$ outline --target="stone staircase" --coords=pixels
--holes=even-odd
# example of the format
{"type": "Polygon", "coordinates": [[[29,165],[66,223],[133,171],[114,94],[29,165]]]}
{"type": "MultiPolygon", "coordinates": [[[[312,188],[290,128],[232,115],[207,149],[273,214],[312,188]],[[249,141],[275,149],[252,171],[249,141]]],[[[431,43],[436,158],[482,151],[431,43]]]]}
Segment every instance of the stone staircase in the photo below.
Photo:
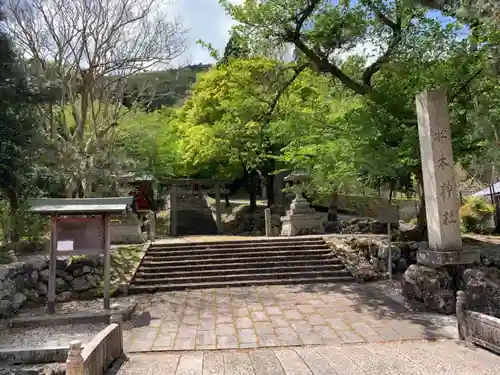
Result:
{"type": "Polygon", "coordinates": [[[152,244],[145,255],[133,278],[129,287],[129,292],[133,293],[238,286],[338,282],[355,280],[322,238],[295,238],[256,239],[235,241],[163,244],[152,244]]]}
{"type": "Polygon", "coordinates": [[[204,196],[200,194],[187,189],[184,189],[179,191],[177,198],[177,218],[178,222],[177,231],[177,236],[200,235],[217,235],[217,226],[212,214],[212,212],[204,196]]]}

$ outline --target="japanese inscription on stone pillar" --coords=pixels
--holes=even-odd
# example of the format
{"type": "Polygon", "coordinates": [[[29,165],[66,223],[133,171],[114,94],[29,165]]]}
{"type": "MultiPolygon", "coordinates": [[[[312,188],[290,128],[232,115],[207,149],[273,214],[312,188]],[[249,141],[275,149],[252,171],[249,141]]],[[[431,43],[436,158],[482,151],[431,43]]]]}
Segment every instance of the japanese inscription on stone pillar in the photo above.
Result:
{"type": "Polygon", "coordinates": [[[458,212],[459,208],[459,202],[455,178],[450,128],[446,94],[443,89],[425,91],[416,97],[419,136],[425,197],[428,233],[430,249],[438,251],[457,251],[462,249],[462,245],[458,212]]]}

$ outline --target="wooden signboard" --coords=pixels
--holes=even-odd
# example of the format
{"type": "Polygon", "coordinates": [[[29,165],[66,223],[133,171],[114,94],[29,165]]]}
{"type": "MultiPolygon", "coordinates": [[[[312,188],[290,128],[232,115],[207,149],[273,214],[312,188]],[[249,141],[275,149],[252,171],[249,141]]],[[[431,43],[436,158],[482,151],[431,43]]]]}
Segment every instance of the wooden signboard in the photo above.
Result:
{"type": "Polygon", "coordinates": [[[378,219],[381,223],[390,224],[395,224],[399,223],[399,211],[398,207],[394,206],[385,206],[379,211],[379,215],[378,219]]]}
{"type": "Polygon", "coordinates": [[[89,218],[81,217],[60,217],[57,221],[57,255],[92,255],[103,254],[106,246],[104,233],[106,229],[104,221],[102,217],[93,217],[89,218]]]}

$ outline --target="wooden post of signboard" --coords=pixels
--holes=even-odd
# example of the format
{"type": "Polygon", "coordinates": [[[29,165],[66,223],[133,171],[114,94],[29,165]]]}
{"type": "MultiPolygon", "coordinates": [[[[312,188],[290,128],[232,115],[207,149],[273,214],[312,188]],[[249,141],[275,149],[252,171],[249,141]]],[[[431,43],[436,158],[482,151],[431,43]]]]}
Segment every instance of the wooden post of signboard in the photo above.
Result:
{"type": "Polygon", "coordinates": [[[47,311],[50,315],[55,313],[56,293],[56,282],[57,260],[57,219],[58,219],[57,215],[51,215],[51,226],[50,247],[49,270],[48,290],[47,299],[47,311]]]}
{"type": "Polygon", "coordinates": [[[111,277],[110,272],[111,262],[110,239],[110,214],[104,214],[103,217],[104,243],[104,289],[103,293],[104,305],[104,309],[109,310],[110,308],[110,279],[111,277]]]}
{"type": "Polygon", "coordinates": [[[379,216],[379,221],[382,223],[387,224],[387,233],[388,237],[387,241],[388,245],[388,262],[387,267],[388,271],[387,274],[389,278],[392,278],[392,241],[391,224],[399,224],[399,209],[395,206],[390,205],[381,209],[379,216]]]}

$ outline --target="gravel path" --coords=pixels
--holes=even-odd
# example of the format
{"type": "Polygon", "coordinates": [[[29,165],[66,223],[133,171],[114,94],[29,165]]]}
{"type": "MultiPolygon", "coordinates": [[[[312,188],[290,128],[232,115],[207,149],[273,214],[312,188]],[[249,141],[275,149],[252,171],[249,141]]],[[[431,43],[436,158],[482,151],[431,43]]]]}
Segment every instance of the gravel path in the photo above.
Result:
{"type": "Polygon", "coordinates": [[[88,342],[107,325],[104,324],[80,324],[76,325],[64,325],[53,327],[25,328],[11,328],[0,330],[0,349],[29,348],[57,347],[68,346],[69,348],[69,343],[74,340],[81,340],[84,344],[88,342]]]}

